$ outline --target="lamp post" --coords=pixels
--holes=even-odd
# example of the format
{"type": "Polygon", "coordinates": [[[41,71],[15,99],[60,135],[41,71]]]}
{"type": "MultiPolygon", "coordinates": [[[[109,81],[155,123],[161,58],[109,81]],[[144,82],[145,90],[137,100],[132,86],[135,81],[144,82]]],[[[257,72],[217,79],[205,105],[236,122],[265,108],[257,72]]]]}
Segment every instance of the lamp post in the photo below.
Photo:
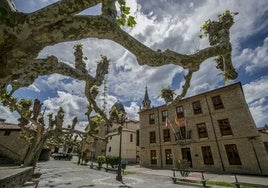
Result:
{"type": "Polygon", "coordinates": [[[124,121],[125,123],[126,113],[123,104],[121,102],[117,101],[112,107],[110,113],[110,119],[114,122],[120,124],[120,126],[118,128],[118,132],[120,137],[119,150],[119,162],[117,172],[116,180],[118,181],[122,181],[122,163],[121,165],[122,157],[122,132],[124,121]]]}

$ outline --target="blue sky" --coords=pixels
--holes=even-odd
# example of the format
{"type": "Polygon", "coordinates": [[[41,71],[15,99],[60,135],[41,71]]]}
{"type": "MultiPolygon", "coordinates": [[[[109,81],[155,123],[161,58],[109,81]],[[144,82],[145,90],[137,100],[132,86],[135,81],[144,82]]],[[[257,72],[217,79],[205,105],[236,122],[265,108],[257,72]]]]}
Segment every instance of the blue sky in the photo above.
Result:
{"type": "MultiPolygon", "coordinates": [[[[255,1],[249,0],[228,0],[224,1],[214,0],[156,0],[126,0],[138,24],[133,28],[125,28],[132,36],[151,48],[164,50],[168,48],[180,53],[189,54],[209,46],[207,39],[199,39],[201,25],[208,19],[217,19],[217,15],[228,9],[239,13],[235,18],[235,25],[230,29],[233,48],[233,63],[239,74],[238,78],[229,83],[242,82],[243,88],[248,105],[257,126],[260,127],[268,123],[268,23],[268,0],[262,0],[255,1]]],[[[109,40],[100,40],[91,38],[83,40],[63,43],[47,47],[40,52],[39,57],[44,57],[48,55],[56,55],[61,61],[74,66],[73,45],[82,43],[84,47],[84,55],[88,57],[87,64],[88,70],[93,76],[96,68],[96,63],[100,58],[101,54],[106,55],[111,61],[107,82],[108,90],[107,103],[107,109],[118,99],[124,103],[129,118],[138,119],[138,111],[144,96],[145,86],[148,86],[148,91],[153,106],[163,105],[164,101],[158,97],[160,88],[170,86],[179,94],[181,90],[183,75],[187,72],[180,67],[169,65],[156,68],[138,65],[135,57],[119,45],[109,40]]],[[[83,94],[84,85],[82,81],[72,79],[59,75],[40,76],[29,88],[23,88],[16,92],[17,97],[39,98],[47,108],[47,112],[56,112],[60,105],[66,110],[65,120],[69,124],[74,116],[78,116],[80,126],[84,127],[86,123],[85,110],[86,100],[83,94]]],[[[205,61],[198,72],[194,73],[187,96],[192,96],[210,90],[224,86],[224,82],[220,73],[215,66],[212,58],[205,61]]],[[[32,12],[52,3],[57,0],[29,0],[25,1],[14,0],[17,10],[24,12],[32,12]]],[[[0,105],[1,118],[8,117],[8,121],[13,121],[17,118],[0,105]]],[[[87,14],[99,14],[100,5],[83,12],[87,14]]],[[[101,95],[97,101],[102,105],[101,95]]]]}

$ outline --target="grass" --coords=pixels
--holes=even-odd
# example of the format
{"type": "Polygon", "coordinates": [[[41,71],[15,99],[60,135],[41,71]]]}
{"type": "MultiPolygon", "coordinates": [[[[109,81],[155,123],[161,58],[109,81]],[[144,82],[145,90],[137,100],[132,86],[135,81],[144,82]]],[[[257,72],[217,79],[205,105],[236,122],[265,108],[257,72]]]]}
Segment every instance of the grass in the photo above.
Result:
{"type": "MultiPolygon", "coordinates": [[[[207,181],[206,184],[208,186],[216,186],[227,187],[231,187],[235,188],[236,186],[234,184],[225,182],[209,181],[207,181]]],[[[197,180],[193,180],[181,179],[177,179],[177,181],[188,183],[192,183],[194,184],[201,183],[197,180]]],[[[240,188],[256,188],[259,186],[252,186],[240,185],[240,188]]]]}

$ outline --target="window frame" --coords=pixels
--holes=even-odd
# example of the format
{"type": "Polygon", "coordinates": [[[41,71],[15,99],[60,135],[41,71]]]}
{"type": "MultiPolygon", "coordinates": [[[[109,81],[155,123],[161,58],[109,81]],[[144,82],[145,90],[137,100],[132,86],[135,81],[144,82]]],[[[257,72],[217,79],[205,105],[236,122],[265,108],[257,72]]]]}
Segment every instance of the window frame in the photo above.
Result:
{"type": "Polygon", "coordinates": [[[239,155],[238,150],[236,146],[236,144],[226,144],[225,146],[224,144],[226,155],[230,166],[231,165],[242,165],[241,160],[239,155]]]}
{"type": "Polygon", "coordinates": [[[212,102],[215,110],[221,109],[225,107],[224,106],[220,95],[216,95],[218,96],[211,97],[212,102]]]}
{"type": "Polygon", "coordinates": [[[165,129],[164,128],[163,133],[164,142],[170,142],[171,140],[170,134],[170,130],[169,129],[165,129]]]}
{"type": "Polygon", "coordinates": [[[156,150],[150,150],[150,154],[151,164],[157,164],[157,155],[156,150]]]}
{"type": "Polygon", "coordinates": [[[196,101],[192,103],[193,111],[195,115],[197,114],[201,114],[202,112],[201,102],[200,101],[196,101]]]}
{"type": "Polygon", "coordinates": [[[11,130],[5,130],[4,135],[5,136],[10,136],[11,134],[11,130]]]}
{"type": "Polygon", "coordinates": [[[150,131],[149,134],[149,143],[152,144],[156,143],[156,135],[155,131],[150,131]],[[152,136],[153,135],[155,136],[152,136]]]}
{"type": "Polygon", "coordinates": [[[207,130],[206,125],[205,123],[198,123],[200,124],[196,124],[198,134],[199,138],[208,138],[208,134],[207,130]],[[205,131],[203,132],[199,131],[203,128],[205,131]],[[202,126],[204,127],[199,127],[202,126]]]}
{"type": "Polygon", "coordinates": [[[153,113],[151,114],[149,114],[149,124],[152,125],[150,124],[155,124],[155,114],[153,113]]]}
{"type": "Polygon", "coordinates": [[[176,108],[176,112],[177,118],[183,118],[184,116],[184,110],[183,106],[177,106],[176,108]]]}
{"type": "Polygon", "coordinates": [[[202,155],[204,164],[207,165],[214,165],[214,161],[212,153],[211,148],[210,146],[201,146],[202,155]]]}
{"type": "Polygon", "coordinates": [[[162,122],[165,122],[168,117],[168,110],[162,110],[162,122]]]}
{"type": "Polygon", "coordinates": [[[173,164],[173,160],[172,149],[165,149],[165,154],[166,164],[168,165],[172,165],[173,164]]]}
{"type": "Polygon", "coordinates": [[[233,135],[232,130],[230,123],[228,119],[220,119],[222,120],[218,120],[218,123],[220,131],[222,136],[226,136],[233,135]],[[227,126],[226,128],[223,126],[227,126]],[[227,124],[224,123],[228,122],[227,123],[227,124]]]}

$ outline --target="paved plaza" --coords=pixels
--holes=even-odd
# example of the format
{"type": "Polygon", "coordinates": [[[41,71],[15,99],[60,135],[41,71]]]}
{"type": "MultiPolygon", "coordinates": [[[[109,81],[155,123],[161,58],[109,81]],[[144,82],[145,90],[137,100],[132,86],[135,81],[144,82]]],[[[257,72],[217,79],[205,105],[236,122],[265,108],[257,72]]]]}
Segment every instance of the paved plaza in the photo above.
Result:
{"type": "Polygon", "coordinates": [[[165,187],[169,188],[188,187],[186,188],[195,187],[199,187],[197,186],[183,185],[173,184],[171,177],[152,174],[140,173],[131,173],[123,176],[123,182],[116,181],[116,173],[110,172],[106,172],[103,170],[92,169],[88,166],[80,165],[75,164],[75,162],[65,161],[56,161],[52,159],[52,160],[45,162],[38,163],[38,167],[42,173],[41,179],[38,187],[43,188],[55,187],[60,188],[85,188],[89,187],[102,188],[112,187],[145,188],[160,188],[165,187]]]}
{"type": "MultiPolygon", "coordinates": [[[[51,159],[50,161],[38,163],[37,167],[39,168],[42,174],[41,179],[39,185],[40,188],[59,187],[70,188],[84,188],[88,187],[105,188],[113,187],[144,188],[161,188],[165,187],[170,188],[186,187],[184,188],[197,187],[202,187],[201,184],[178,183],[174,184],[171,178],[172,174],[172,170],[166,170],[143,168],[136,165],[127,166],[127,174],[123,175],[123,182],[116,181],[116,172],[106,172],[103,170],[92,169],[87,165],[77,165],[77,159],[75,158],[71,161],[60,161],[51,159]]],[[[268,187],[268,176],[261,176],[239,175],[238,177],[240,181],[246,182],[252,184],[261,185],[257,187],[268,187]]],[[[205,173],[205,177],[211,181],[224,182],[231,183],[235,182],[234,175],[228,174],[219,174],[205,173]]],[[[198,174],[192,173],[191,177],[198,176],[198,174]]],[[[211,187],[218,187],[216,186],[208,186],[211,187]]]]}

